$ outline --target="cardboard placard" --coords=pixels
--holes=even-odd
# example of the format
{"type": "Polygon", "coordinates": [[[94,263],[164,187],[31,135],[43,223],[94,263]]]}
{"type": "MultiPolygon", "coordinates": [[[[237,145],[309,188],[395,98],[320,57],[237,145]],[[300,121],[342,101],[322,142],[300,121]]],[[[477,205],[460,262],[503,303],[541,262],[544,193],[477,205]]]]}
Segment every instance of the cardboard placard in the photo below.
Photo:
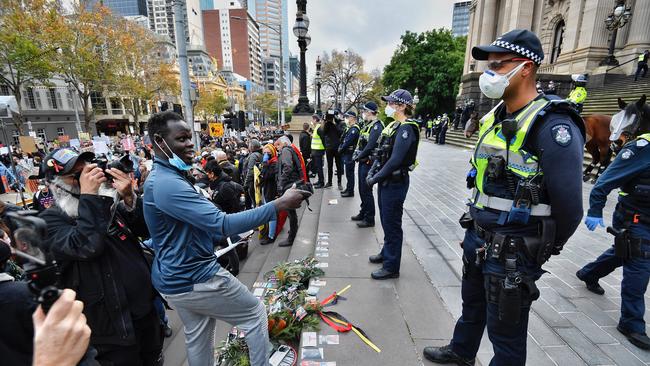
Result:
{"type": "Polygon", "coordinates": [[[33,153],[37,151],[36,143],[34,137],[30,136],[19,136],[19,143],[23,152],[28,153],[33,153]]]}

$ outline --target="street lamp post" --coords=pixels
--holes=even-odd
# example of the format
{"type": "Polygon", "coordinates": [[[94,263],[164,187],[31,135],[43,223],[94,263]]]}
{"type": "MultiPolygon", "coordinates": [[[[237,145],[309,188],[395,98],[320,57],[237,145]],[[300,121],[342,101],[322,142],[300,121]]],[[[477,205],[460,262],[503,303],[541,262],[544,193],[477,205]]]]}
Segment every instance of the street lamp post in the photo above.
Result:
{"type": "Polygon", "coordinates": [[[307,48],[311,41],[311,38],[308,33],[309,19],[305,13],[298,11],[296,15],[296,22],[293,28],[294,34],[298,39],[298,44],[300,48],[300,95],[298,104],[297,104],[292,112],[297,113],[310,114],[314,112],[313,108],[309,104],[309,99],[307,95],[306,59],[305,55],[307,48]]]}
{"type": "Polygon", "coordinates": [[[605,20],[606,27],[611,33],[611,37],[607,57],[601,61],[600,66],[617,66],[620,64],[614,55],[617,35],[618,30],[627,24],[631,16],[631,8],[625,5],[625,0],[618,0],[617,3],[612,11],[605,20]]]}
{"type": "Polygon", "coordinates": [[[316,63],[316,86],[317,90],[316,97],[316,109],[318,114],[321,114],[321,85],[322,77],[321,70],[322,64],[320,58],[321,57],[318,57],[316,63]]]}

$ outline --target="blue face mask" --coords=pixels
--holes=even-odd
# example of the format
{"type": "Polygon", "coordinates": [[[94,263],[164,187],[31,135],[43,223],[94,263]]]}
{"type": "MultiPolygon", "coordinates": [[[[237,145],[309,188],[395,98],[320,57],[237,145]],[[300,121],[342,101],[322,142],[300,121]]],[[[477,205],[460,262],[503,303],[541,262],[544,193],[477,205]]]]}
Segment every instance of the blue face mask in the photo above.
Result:
{"type": "Polygon", "coordinates": [[[263,157],[263,162],[267,162],[270,158],[270,154],[266,153],[265,153],[263,157]]]}
{"type": "Polygon", "coordinates": [[[154,141],[158,147],[165,155],[168,159],[168,162],[174,167],[182,171],[187,171],[189,170],[193,167],[184,162],[179,156],[172,152],[165,140],[163,138],[163,141],[171,153],[172,155],[171,157],[166,153],[158,143],[154,141]]]}

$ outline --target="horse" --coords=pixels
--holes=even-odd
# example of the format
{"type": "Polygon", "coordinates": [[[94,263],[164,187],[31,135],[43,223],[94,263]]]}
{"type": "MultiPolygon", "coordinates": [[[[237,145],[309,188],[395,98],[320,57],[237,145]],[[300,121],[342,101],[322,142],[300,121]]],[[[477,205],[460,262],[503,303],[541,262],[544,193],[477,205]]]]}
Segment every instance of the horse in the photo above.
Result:
{"type": "Polygon", "coordinates": [[[646,96],[644,93],[637,102],[628,104],[618,97],[618,103],[621,111],[612,117],[612,122],[610,126],[611,133],[609,140],[613,142],[620,141],[619,146],[622,146],[639,134],[650,132],[650,105],[646,103],[646,96]]]}
{"type": "Polygon", "coordinates": [[[586,182],[590,180],[594,183],[600,175],[607,167],[610,163],[614,152],[610,146],[610,123],[613,117],[605,115],[588,115],[583,117],[586,135],[585,148],[592,157],[592,161],[585,169],[583,173],[583,181],[586,182]],[[598,168],[594,177],[591,177],[591,173],[598,165],[598,168]]]}

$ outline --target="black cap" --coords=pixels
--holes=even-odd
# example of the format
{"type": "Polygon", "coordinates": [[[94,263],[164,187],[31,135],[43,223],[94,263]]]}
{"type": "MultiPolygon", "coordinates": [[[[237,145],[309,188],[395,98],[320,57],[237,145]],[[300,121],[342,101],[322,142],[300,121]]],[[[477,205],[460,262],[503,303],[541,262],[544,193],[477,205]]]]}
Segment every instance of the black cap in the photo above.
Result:
{"type": "Polygon", "coordinates": [[[321,118],[319,114],[313,114],[312,117],[313,118],[318,121],[320,121],[321,118]]]}
{"type": "Polygon", "coordinates": [[[539,38],[531,31],[524,29],[516,29],[508,32],[499,37],[490,45],[476,46],[472,48],[472,57],[477,60],[487,60],[489,53],[514,53],[531,60],[537,65],[540,65],[545,56],[539,38]]]}
{"type": "Polygon", "coordinates": [[[366,103],[365,104],[363,107],[364,109],[372,112],[376,112],[378,111],[378,107],[376,103],[372,101],[370,101],[366,103]]]}
{"type": "Polygon", "coordinates": [[[381,100],[388,102],[396,102],[404,104],[411,105],[413,104],[413,99],[411,93],[406,90],[402,89],[398,89],[394,91],[388,96],[382,96],[381,100]]]}
{"type": "Polygon", "coordinates": [[[46,156],[39,168],[39,174],[36,176],[30,176],[29,179],[40,179],[44,178],[49,181],[55,176],[62,176],[71,172],[79,159],[86,161],[90,161],[95,158],[95,154],[91,152],[84,152],[80,154],[69,148],[61,148],[52,151],[51,153],[46,156]]]}
{"type": "Polygon", "coordinates": [[[357,116],[355,112],[353,111],[347,111],[344,115],[344,117],[354,117],[356,118],[357,116]]]}

